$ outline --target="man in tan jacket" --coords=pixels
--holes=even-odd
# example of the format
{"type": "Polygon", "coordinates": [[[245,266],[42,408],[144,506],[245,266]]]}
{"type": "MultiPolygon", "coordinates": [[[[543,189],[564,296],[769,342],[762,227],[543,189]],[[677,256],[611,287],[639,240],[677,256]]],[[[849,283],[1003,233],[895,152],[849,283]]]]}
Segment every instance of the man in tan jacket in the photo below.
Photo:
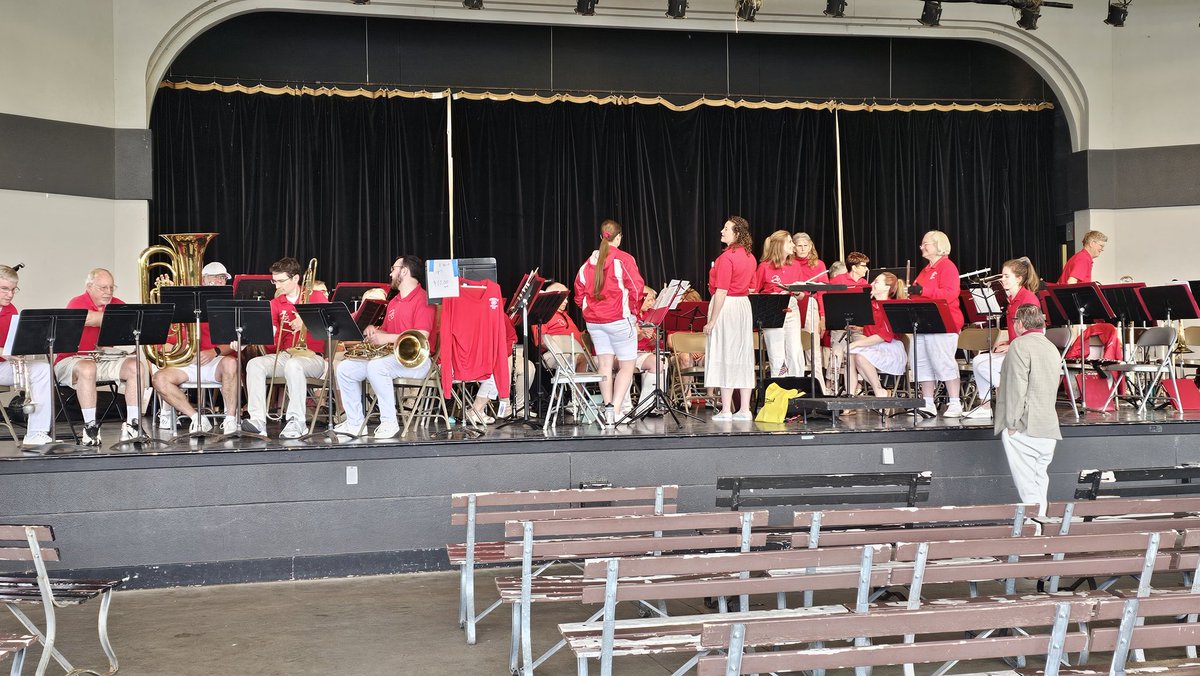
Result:
{"type": "Polygon", "coordinates": [[[995,433],[1000,435],[1013,479],[1021,500],[1026,503],[1039,505],[1039,514],[1044,517],[1048,498],[1048,467],[1052,460],[1057,440],[1061,439],[1058,416],[1055,406],[1060,374],[1060,355],[1058,350],[1045,336],[1045,318],[1038,306],[1026,304],[1018,307],[1014,320],[1016,338],[1011,342],[1001,373],[995,400],[995,433]]]}

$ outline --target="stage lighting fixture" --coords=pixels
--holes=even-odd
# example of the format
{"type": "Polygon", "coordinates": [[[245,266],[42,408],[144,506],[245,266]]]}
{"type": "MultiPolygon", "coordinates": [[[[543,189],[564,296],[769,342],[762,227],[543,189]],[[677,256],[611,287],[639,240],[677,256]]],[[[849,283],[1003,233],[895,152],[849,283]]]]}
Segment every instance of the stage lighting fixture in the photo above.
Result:
{"type": "Polygon", "coordinates": [[[735,0],[735,12],[738,19],[745,21],[754,21],[757,11],[761,8],[762,0],[735,0]]]}
{"type": "Polygon", "coordinates": [[[1017,22],[1018,27],[1028,31],[1032,31],[1037,29],[1037,24],[1040,17],[1040,5],[1036,5],[1024,6],[1019,9],[1020,13],[1020,17],[1017,22]]]}
{"type": "Polygon", "coordinates": [[[667,7],[666,16],[676,19],[681,19],[685,18],[688,5],[687,0],[668,0],[667,7]]]}
{"type": "Polygon", "coordinates": [[[370,0],[349,0],[353,3],[351,4],[360,5],[366,5],[370,3],[370,0]]]}
{"type": "Polygon", "coordinates": [[[575,11],[578,14],[586,16],[590,16],[594,15],[595,11],[596,0],[577,0],[577,5],[575,11]]]}
{"type": "Polygon", "coordinates": [[[940,0],[925,0],[921,16],[918,21],[923,25],[931,27],[936,27],[940,25],[940,19],[942,12],[942,8],[940,0]]]}
{"type": "Polygon", "coordinates": [[[846,0],[827,0],[827,4],[824,15],[836,18],[843,18],[847,3],[846,0]]]}
{"type": "Polygon", "coordinates": [[[1128,15],[1128,1],[1110,2],[1108,6],[1108,15],[1104,22],[1109,25],[1115,27],[1124,27],[1125,21],[1128,15]]]}
{"type": "Polygon", "coordinates": [[[462,4],[464,8],[475,10],[479,10],[483,9],[484,5],[484,0],[463,0],[462,4]]]}

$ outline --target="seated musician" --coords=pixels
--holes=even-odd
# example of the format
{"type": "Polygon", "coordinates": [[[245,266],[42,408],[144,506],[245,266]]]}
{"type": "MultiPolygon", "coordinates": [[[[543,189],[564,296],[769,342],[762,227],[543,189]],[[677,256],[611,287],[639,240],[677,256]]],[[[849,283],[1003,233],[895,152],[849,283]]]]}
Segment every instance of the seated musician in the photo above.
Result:
{"type": "MultiPolygon", "coordinates": [[[[837,263],[830,267],[831,284],[846,285],[852,288],[863,287],[870,287],[872,283],[864,278],[869,270],[869,258],[863,253],[856,251],[851,251],[846,257],[845,269],[841,273],[836,272],[837,263]]],[[[845,330],[831,330],[829,338],[831,345],[831,365],[836,372],[845,362],[845,351],[847,345],[863,337],[863,332],[858,326],[850,329],[848,337],[845,330]]],[[[836,392],[836,382],[832,388],[836,392]]]]}
{"type": "MultiPolygon", "coordinates": [[[[654,339],[656,331],[652,326],[638,326],[638,350],[635,360],[635,368],[641,375],[637,412],[642,413],[644,401],[646,406],[653,406],[651,399],[658,388],[658,371],[656,367],[654,339]]],[[[638,316],[639,322],[644,322],[657,301],[657,292],[649,286],[645,286],[642,304],[638,316]]],[[[666,360],[665,347],[660,347],[662,378],[665,386],[669,365],[666,360]]],[[[628,391],[623,401],[622,416],[628,414],[632,406],[628,391]]],[[[653,411],[649,415],[657,415],[653,411]]]]}
{"type": "MultiPolygon", "coordinates": [[[[431,358],[414,367],[405,367],[391,353],[367,360],[347,358],[339,366],[335,374],[346,418],[334,430],[355,435],[362,433],[366,418],[362,400],[363,381],[369,381],[379,408],[380,422],[372,436],[378,439],[394,438],[400,432],[393,379],[398,377],[419,379],[426,377],[432,366],[431,358]]],[[[388,303],[381,327],[368,326],[364,333],[365,341],[376,346],[393,345],[405,331],[418,331],[430,342],[436,319],[436,308],[428,303],[426,291],[420,283],[425,264],[416,256],[404,255],[397,258],[390,269],[390,283],[397,293],[388,303]]]]}
{"type": "MultiPolygon", "coordinates": [[[[531,327],[532,335],[536,344],[542,348],[542,335],[572,335],[581,346],[585,345],[582,333],[567,312],[569,293],[565,297],[552,317],[544,324],[531,327]]],[[[543,349],[541,359],[546,369],[556,369],[558,365],[553,355],[547,350],[543,349]]],[[[556,281],[546,286],[544,290],[551,292],[567,292],[570,290],[563,284],[556,281]]],[[[586,362],[586,357],[582,355],[576,355],[576,371],[582,370],[586,362]]]]}
{"type": "MultiPolygon", "coordinates": [[[[214,345],[211,340],[209,326],[207,322],[200,324],[199,349],[196,358],[200,365],[201,383],[220,383],[226,415],[223,424],[223,433],[230,434],[237,430],[241,412],[233,410],[237,397],[239,360],[235,349],[229,345],[214,345]]],[[[195,383],[197,372],[194,363],[185,366],[162,368],[152,376],[152,384],[162,401],[191,420],[189,432],[207,431],[212,427],[197,411],[181,388],[184,383],[195,383]]],[[[217,261],[204,266],[201,273],[201,283],[205,286],[224,286],[230,278],[225,266],[217,261]]]]}
{"type": "MultiPolygon", "coordinates": [[[[84,309],[88,311],[78,352],[57,354],[54,372],[58,385],[72,386],[76,391],[84,422],[84,428],[81,443],[87,446],[101,445],[100,426],[96,418],[97,393],[96,386],[98,381],[119,381],[125,385],[126,419],[121,428],[120,439],[124,441],[139,436],[138,382],[135,357],[123,356],[108,359],[104,354],[95,352],[104,310],[110,304],[120,305],[124,302],[113,296],[116,288],[111,272],[102,268],[96,268],[89,272],[85,282],[85,292],[69,300],[66,307],[70,309],[84,309]]],[[[142,388],[148,387],[148,368],[143,370],[142,388]]]]}
{"type": "MultiPolygon", "coordinates": [[[[24,386],[28,388],[24,393],[25,401],[35,405],[28,417],[27,431],[21,442],[22,446],[38,446],[51,443],[55,440],[50,433],[51,423],[50,419],[52,390],[50,366],[45,361],[24,357],[24,365],[19,365],[13,360],[0,357],[0,385],[13,386],[24,386]],[[25,369],[26,376],[18,383],[17,369],[25,369]]],[[[13,318],[19,312],[12,302],[19,289],[19,279],[17,271],[7,265],[0,265],[0,347],[6,343],[13,318]]]]}
{"type": "MultiPolygon", "coordinates": [[[[306,331],[302,321],[296,312],[295,305],[302,300],[301,276],[304,270],[297,258],[287,257],[272,263],[270,270],[277,294],[271,301],[271,311],[276,337],[276,345],[268,347],[268,354],[251,359],[246,366],[247,409],[251,425],[258,434],[266,434],[268,378],[283,376],[287,393],[286,421],[280,437],[286,439],[298,438],[306,432],[306,416],[307,378],[319,378],[324,375],[325,365],[322,355],[324,344],[306,335],[308,353],[297,351],[289,353],[306,331]]],[[[306,301],[314,303],[328,302],[324,293],[314,290],[306,301]]]]}
{"type": "Polygon", "coordinates": [[[981,405],[965,416],[973,419],[990,418],[992,414],[991,405],[992,390],[998,385],[1002,366],[1011,341],[1018,335],[1014,327],[1017,309],[1024,304],[1040,305],[1036,294],[1040,286],[1040,279],[1029,259],[1024,257],[1004,262],[1000,282],[1008,298],[1007,323],[1008,331],[997,339],[990,352],[983,352],[972,358],[972,368],[981,405]]]}
{"type": "Polygon", "coordinates": [[[903,374],[907,366],[907,355],[902,341],[892,333],[880,301],[908,297],[903,281],[890,272],[884,272],[876,277],[872,285],[872,307],[874,324],[863,327],[863,337],[851,342],[849,346],[850,360],[847,367],[852,390],[857,389],[859,373],[865,378],[875,396],[889,396],[887,390],[883,387],[879,376],[880,372],[898,376],[903,374]]]}

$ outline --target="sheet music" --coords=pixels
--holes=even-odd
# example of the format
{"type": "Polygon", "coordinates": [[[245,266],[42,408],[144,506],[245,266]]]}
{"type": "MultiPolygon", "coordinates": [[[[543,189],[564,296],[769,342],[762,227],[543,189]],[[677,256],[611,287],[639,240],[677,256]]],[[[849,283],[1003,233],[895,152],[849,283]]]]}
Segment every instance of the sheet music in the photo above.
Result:
{"type": "Polygon", "coordinates": [[[975,306],[976,311],[980,314],[993,314],[997,315],[1003,312],[998,302],[995,291],[989,287],[977,287],[970,289],[970,294],[975,306]]]}
{"type": "Polygon", "coordinates": [[[673,279],[667,285],[659,294],[653,309],[657,310],[662,309],[672,310],[676,308],[683,296],[691,286],[689,281],[683,280],[677,280],[673,279]]]}
{"type": "Polygon", "coordinates": [[[6,357],[10,357],[14,341],[21,316],[19,312],[12,319],[9,328],[5,343],[2,352],[0,356],[6,357]]]}

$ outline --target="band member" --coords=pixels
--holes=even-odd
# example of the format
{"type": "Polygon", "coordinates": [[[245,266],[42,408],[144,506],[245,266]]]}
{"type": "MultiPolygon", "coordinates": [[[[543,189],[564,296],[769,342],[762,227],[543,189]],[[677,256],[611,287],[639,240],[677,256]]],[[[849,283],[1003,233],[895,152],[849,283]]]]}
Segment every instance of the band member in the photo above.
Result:
{"type": "Polygon", "coordinates": [[[998,338],[990,352],[984,352],[975,356],[972,361],[972,368],[981,405],[965,417],[974,418],[989,418],[992,414],[990,402],[992,389],[998,382],[1005,356],[1012,340],[1016,338],[1016,310],[1022,305],[1030,304],[1036,306],[1040,304],[1036,294],[1040,286],[1040,280],[1027,256],[1007,261],[1003,264],[1000,281],[1009,300],[1007,311],[1007,333],[998,338]]]}
{"type": "MultiPolygon", "coordinates": [[[[786,230],[777,230],[764,241],[763,254],[751,285],[751,292],[766,294],[788,294],[781,286],[802,281],[804,267],[797,261],[792,237],[786,230]]],[[[763,328],[761,337],[765,342],[773,376],[799,375],[803,372],[804,364],[799,308],[796,298],[792,296],[789,300],[783,326],[779,328],[763,328]]]]}
{"type": "MultiPolygon", "coordinates": [[[[646,407],[652,407],[654,398],[658,388],[658,374],[660,370],[665,384],[669,366],[663,349],[661,345],[659,352],[662,358],[656,365],[655,357],[655,336],[657,332],[653,326],[639,326],[638,331],[637,355],[635,359],[635,367],[641,375],[637,413],[642,413],[646,407]]],[[[642,302],[638,316],[639,323],[644,323],[657,301],[658,293],[649,286],[644,286],[642,302]]],[[[623,399],[624,403],[618,414],[625,416],[632,408],[631,394],[632,382],[623,399]]],[[[649,415],[656,415],[653,410],[649,415]]]]}
{"type": "Polygon", "coordinates": [[[949,402],[943,417],[956,418],[962,415],[958,366],[955,357],[958,335],[963,325],[963,318],[958,299],[960,286],[958,269],[948,257],[951,247],[948,237],[942,231],[932,230],[923,237],[920,247],[922,255],[928,262],[909,289],[910,297],[917,299],[946,299],[952,321],[946,333],[916,335],[914,356],[924,403],[920,410],[929,415],[937,415],[934,398],[937,381],[945,383],[949,402]]]}
{"type": "MultiPolygon", "coordinates": [[[[276,295],[271,301],[271,312],[277,340],[276,345],[268,348],[271,353],[249,360],[246,369],[247,409],[251,425],[258,434],[266,434],[267,400],[267,378],[282,376],[285,380],[287,398],[286,421],[279,437],[287,439],[298,438],[306,433],[306,378],[322,378],[326,366],[321,355],[325,345],[307,334],[307,347],[316,354],[289,354],[288,349],[294,347],[305,328],[295,309],[295,305],[302,299],[301,276],[304,269],[296,258],[287,257],[274,262],[269,269],[276,289],[276,295]]],[[[327,302],[325,294],[314,290],[306,302],[318,303],[327,302]]]]}
{"type": "Polygon", "coordinates": [[[810,236],[803,232],[797,232],[792,237],[795,249],[794,255],[799,267],[800,281],[805,281],[829,283],[826,265],[821,261],[810,236]]]}
{"type": "MultiPolygon", "coordinates": [[[[22,446],[40,446],[55,441],[50,433],[51,421],[50,417],[52,392],[50,366],[43,360],[24,359],[24,365],[18,365],[13,361],[0,357],[0,385],[18,386],[16,369],[25,368],[28,391],[23,392],[27,402],[33,402],[34,407],[28,418],[27,431],[22,440],[22,446]]],[[[0,348],[6,344],[13,319],[19,312],[12,302],[19,291],[19,277],[17,271],[7,265],[0,265],[0,348]]]]}
{"type": "Polygon", "coordinates": [[[1093,280],[1092,275],[1094,260],[1105,250],[1108,236],[1099,231],[1093,230],[1085,234],[1082,242],[1083,248],[1071,257],[1067,262],[1057,282],[1061,284],[1089,283],[1093,280]]]}
{"type": "MultiPolygon", "coordinates": [[[[798,266],[799,282],[828,283],[829,277],[825,264],[821,261],[810,236],[803,232],[796,232],[792,238],[796,249],[795,256],[798,266]]],[[[799,310],[804,314],[803,325],[811,334],[811,339],[814,344],[821,339],[823,332],[821,321],[823,313],[819,294],[801,294],[796,295],[799,310]]],[[[818,358],[817,363],[812,365],[813,377],[824,383],[823,372],[824,358],[818,358]]],[[[809,359],[809,355],[805,353],[805,364],[809,359]]]]}
{"type": "MultiPolygon", "coordinates": [[[[392,438],[400,434],[393,379],[399,377],[419,379],[427,375],[432,366],[431,360],[412,368],[400,364],[391,354],[369,360],[347,359],[341,362],[336,371],[336,378],[346,417],[334,430],[355,435],[362,433],[365,422],[362,400],[362,382],[369,381],[379,407],[380,421],[372,436],[378,439],[392,438]]],[[[436,318],[436,308],[428,303],[427,294],[420,282],[424,268],[422,260],[412,254],[397,257],[390,270],[391,286],[398,292],[388,303],[383,323],[380,327],[369,326],[364,332],[365,341],[373,345],[385,345],[394,343],[404,331],[415,330],[431,342],[436,318]]]]}
{"type": "Polygon", "coordinates": [[[872,286],[872,283],[865,278],[869,270],[870,259],[863,253],[856,251],[851,251],[846,258],[847,271],[831,278],[831,283],[865,287],[872,286]]]}
{"type": "Polygon", "coordinates": [[[148,368],[143,373],[143,381],[139,387],[135,357],[127,357],[110,360],[96,358],[91,354],[80,354],[95,352],[104,310],[107,306],[124,304],[114,294],[116,286],[110,272],[102,267],[90,271],[85,282],[85,292],[71,299],[66,306],[70,309],[86,309],[88,313],[77,353],[61,353],[56,358],[54,372],[57,384],[72,386],[76,391],[84,422],[84,428],[81,443],[88,446],[99,446],[101,442],[99,424],[96,418],[97,393],[95,384],[99,381],[122,381],[125,387],[126,422],[122,424],[120,437],[122,441],[139,437],[138,391],[148,385],[148,368]]]}
{"type": "Polygon", "coordinates": [[[849,343],[850,360],[847,365],[851,389],[857,389],[857,374],[861,374],[867,381],[875,396],[887,396],[888,392],[882,385],[879,376],[880,372],[898,376],[903,374],[907,366],[907,357],[903,343],[892,332],[880,301],[908,297],[903,281],[889,271],[877,276],[871,286],[873,324],[862,327],[863,336],[849,343]]]}
{"type": "Polygon", "coordinates": [[[721,241],[727,247],[715,261],[709,276],[710,301],[708,319],[703,332],[707,335],[705,387],[721,389],[721,410],[712,417],[713,421],[752,421],[750,394],[754,384],[754,367],[752,311],[747,296],[756,268],[748,222],[740,216],[731,216],[721,229],[721,241]],[[733,412],[733,390],[737,390],[740,398],[738,412],[733,412]]]}
{"type": "MultiPolygon", "coordinates": [[[[844,285],[852,287],[869,287],[873,284],[865,278],[869,270],[869,258],[861,252],[854,251],[846,256],[846,270],[840,273],[835,273],[838,263],[830,267],[831,284],[844,285]]],[[[832,365],[836,368],[845,362],[845,351],[848,344],[862,338],[864,334],[860,327],[850,327],[848,336],[845,330],[830,330],[830,336],[832,365]]],[[[836,383],[832,389],[836,390],[836,383]]]]}
{"type": "MultiPolygon", "coordinates": [[[[211,340],[209,326],[207,322],[200,324],[199,348],[196,358],[201,367],[200,371],[201,383],[220,383],[225,410],[223,430],[227,435],[236,431],[240,415],[234,408],[237,394],[239,361],[236,350],[229,345],[214,345],[211,340]]],[[[160,369],[152,377],[152,385],[163,402],[191,420],[190,431],[208,431],[212,426],[198,413],[180,387],[186,383],[195,383],[197,373],[195,364],[160,369]]],[[[205,286],[224,286],[231,277],[222,263],[213,262],[204,266],[201,273],[201,283],[205,286]]]]}
{"type": "Polygon", "coordinates": [[[596,352],[599,372],[606,376],[599,384],[604,405],[604,426],[613,426],[632,379],[637,352],[636,313],[640,305],[644,283],[633,257],[620,249],[622,238],[622,228],[615,220],[606,219],[601,224],[599,246],[579,269],[575,282],[575,299],[580,306],[596,352]],[[613,372],[614,360],[618,367],[614,377],[608,377],[613,372]]]}
{"type": "MultiPolygon", "coordinates": [[[[569,297],[569,292],[552,317],[545,324],[531,326],[531,330],[535,343],[541,347],[541,339],[543,335],[572,335],[580,346],[584,346],[585,342],[582,333],[567,312],[569,297]]],[[[542,352],[542,362],[545,368],[555,370],[558,365],[553,355],[548,350],[542,352]]],[[[553,282],[545,287],[546,292],[569,291],[566,286],[558,282],[553,282]]],[[[575,356],[575,366],[577,371],[582,369],[586,363],[586,357],[581,354],[575,356]]]]}

